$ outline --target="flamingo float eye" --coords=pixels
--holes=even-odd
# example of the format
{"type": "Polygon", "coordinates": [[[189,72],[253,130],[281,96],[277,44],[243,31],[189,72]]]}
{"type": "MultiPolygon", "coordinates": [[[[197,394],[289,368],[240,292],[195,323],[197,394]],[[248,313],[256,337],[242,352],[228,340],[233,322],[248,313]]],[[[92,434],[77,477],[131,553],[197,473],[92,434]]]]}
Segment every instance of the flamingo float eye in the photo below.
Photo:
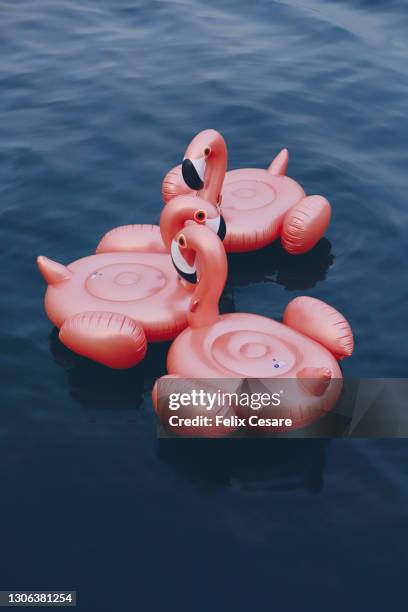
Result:
{"type": "Polygon", "coordinates": [[[194,214],[194,219],[197,223],[201,223],[201,224],[205,223],[206,219],[207,219],[207,215],[205,211],[200,209],[201,210],[197,210],[194,214]]]}
{"type": "Polygon", "coordinates": [[[210,147],[206,147],[203,152],[205,157],[208,157],[209,156],[211,152],[211,148],[210,147]]]}

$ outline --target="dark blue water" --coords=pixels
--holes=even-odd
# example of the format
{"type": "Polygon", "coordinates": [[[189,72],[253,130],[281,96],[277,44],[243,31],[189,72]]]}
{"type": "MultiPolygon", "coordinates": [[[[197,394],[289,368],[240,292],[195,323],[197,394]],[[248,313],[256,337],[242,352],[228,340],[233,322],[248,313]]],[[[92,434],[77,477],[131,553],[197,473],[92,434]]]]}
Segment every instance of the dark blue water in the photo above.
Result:
{"type": "Polygon", "coordinates": [[[404,441],[268,440],[263,444],[246,441],[157,441],[150,397],[151,384],[163,371],[167,346],[155,346],[138,370],[114,373],[72,355],[60,345],[42,309],[44,285],[34,263],[40,253],[65,263],[92,252],[101,236],[113,226],[135,222],[157,222],[161,208],[160,185],[164,173],[179,161],[187,143],[197,131],[211,126],[221,131],[229,144],[230,167],[265,166],[284,145],[291,151],[290,173],[310,193],[322,193],[333,203],[333,220],[326,237],[308,255],[292,259],[277,245],[256,254],[233,257],[222,308],[280,317],[288,301],[300,293],[318,297],[335,305],[350,320],[356,336],[356,354],[343,364],[346,376],[406,376],[408,363],[407,288],[408,8],[406,0],[266,1],[65,0],[3,0],[0,4],[0,210],[1,277],[0,589],[77,589],[81,611],[176,610],[319,610],[375,612],[406,610],[403,570],[407,563],[408,446],[404,441]]]}

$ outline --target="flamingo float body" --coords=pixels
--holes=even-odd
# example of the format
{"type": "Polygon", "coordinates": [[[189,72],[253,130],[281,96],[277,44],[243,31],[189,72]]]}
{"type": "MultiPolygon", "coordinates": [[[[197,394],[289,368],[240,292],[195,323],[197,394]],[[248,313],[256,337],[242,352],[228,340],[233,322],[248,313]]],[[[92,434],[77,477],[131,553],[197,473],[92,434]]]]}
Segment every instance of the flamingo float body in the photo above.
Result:
{"type": "Polygon", "coordinates": [[[148,342],[171,340],[187,326],[187,312],[195,278],[186,273],[187,283],[176,273],[168,248],[174,235],[189,220],[206,223],[216,231],[222,227],[218,209],[209,203],[190,196],[184,196],[172,207],[162,213],[160,227],[153,225],[129,225],[116,228],[107,233],[100,242],[94,255],[80,259],[66,266],[41,256],[37,260],[40,271],[48,284],[45,299],[45,309],[50,320],[60,329],[59,338],[72,351],[113,368],[126,368],[134,366],[144,358],[148,342]]]}
{"type": "MultiPolygon", "coordinates": [[[[227,275],[227,263],[225,251],[219,238],[207,228],[191,224],[179,232],[174,241],[179,251],[179,273],[184,274],[183,262],[191,261],[191,251],[197,256],[193,259],[199,267],[199,280],[194,289],[188,313],[189,326],[173,342],[168,353],[167,368],[170,378],[189,379],[271,378],[292,379],[298,382],[298,392],[291,408],[294,426],[303,426],[319,417],[332,407],[340,394],[342,374],[337,360],[351,355],[353,350],[353,337],[349,324],[338,311],[321,301],[311,297],[297,297],[286,306],[283,323],[258,315],[245,313],[219,314],[218,302],[225,284],[227,275]]],[[[157,384],[153,393],[154,405],[158,409],[157,384]]]]}
{"type": "Polygon", "coordinates": [[[224,245],[227,252],[244,252],[259,249],[273,242],[279,237],[285,250],[292,254],[301,254],[311,249],[323,235],[329,225],[331,214],[331,208],[327,199],[317,195],[307,197],[301,186],[286,175],[288,160],[288,150],[282,150],[269,166],[268,170],[248,168],[226,172],[227,164],[227,148],[221,134],[214,130],[204,130],[195,137],[187,148],[183,163],[170,171],[166,176],[162,185],[162,195],[167,206],[176,196],[194,193],[214,204],[219,205],[226,224],[226,233],[224,245]]]}

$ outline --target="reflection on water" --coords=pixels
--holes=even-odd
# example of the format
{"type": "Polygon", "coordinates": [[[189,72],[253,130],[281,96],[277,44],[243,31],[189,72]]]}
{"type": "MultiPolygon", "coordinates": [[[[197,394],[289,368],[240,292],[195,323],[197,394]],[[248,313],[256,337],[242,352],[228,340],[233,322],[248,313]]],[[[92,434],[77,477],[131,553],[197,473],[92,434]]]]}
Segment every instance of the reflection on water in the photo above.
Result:
{"type": "Polygon", "coordinates": [[[169,343],[155,343],[149,345],[147,355],[137,369],[119,370],[112,370],[73,353],[62,344],[58,337],[58,331],[55,327],[50,335],[50,348],[55,362],[67,371],[67,384],[71,397],[86,409],[126,410],[133,411],[139,409],[144,401],[144,394],[151,391],[157,377],[166,373],[165,364],[169,343]]]}
{"type": "Polygon", "coordinates": [[[39,253],[65,263],[93,252],[100,237],[110,228],[127,223],[158,223],[161,208],[160,187],[164,174],[179,161],[193,134],[211,126],[222,132],[228,144],[230,167],[264,167],[283,146],[291,152],[290,173],[308,192],[325,194],[334,212],[326,237],[307,255],[291,258],[278,243],[258,253],[231,256],[229,280],[223,297],[222,312],[245,311],[280,318],[289,300],[302,293],[328,301],[349,319],[356,336],[356,353],[341,364],[347,377],[407,376],[408,328],[406,324],[407,285],[402,264],[408,245],[406,193],[408,67],[406,49],[406,2],[354,0],[266,1],[246,3],[229,0],[188,1],[64,0],[0,2],[0,198],[2,269],[0,279],[2,406],[0,424],[2,513],[0,578],[4,588],[78,588],[78,608],[93,612],[168,609],[203,611],[273,607],[283,612],[306,609],[360,612],[406,609],[405,583],[398,572],[408,564],[403,538],[406,528],[408,448],[404,441],[264,441],[233,440],[229,442],[157,440],[149,388],[165,370],[166,345],[151,345],[145,362],[129,372],[112,372],[71,354],[60,344],[43,311],[44,284],[34,264],[39,253]]]}
{"type": "Polygon", "coordinates": [[[233,287],[248,286],[264,282],[272,282],[282,286],[289,291],[297,290],[302,291],[315,287],[317,283],[325,280],[329,267],[334,263],[334,256],[331,251],[331,243],[324,237],[311,251],[302,255],[294,256],[287,253],[278,240],[266,248],[261,250],[243,254],[230,254],[228,259],[229,267],[229,273],[228,284],[233,287]]]}

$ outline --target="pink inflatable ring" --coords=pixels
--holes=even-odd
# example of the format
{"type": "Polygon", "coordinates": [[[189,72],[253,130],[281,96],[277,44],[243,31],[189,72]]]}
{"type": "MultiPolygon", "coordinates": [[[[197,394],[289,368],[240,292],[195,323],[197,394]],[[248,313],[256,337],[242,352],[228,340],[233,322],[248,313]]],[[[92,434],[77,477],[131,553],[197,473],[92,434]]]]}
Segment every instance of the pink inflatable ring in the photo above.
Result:
{"type": "Polygon", "coordinates": [[[199,194],[201,198],[219,206],[226,224],[226,233],[224,245],[227,252],[244,252],[259,249],[273,242],[279,237],[285,250],[292,254],[301,254],[310,250],[324,234],[330,222],[331,208],[327,199],[319,195],[307,196],[299,184],[285,175],[288,163],[288,151],[284,148],[272,162],[267,170],[250,168],[227,171],[227,147],[220,133],[214,130],[206,130],[199,133],[192,141],[186,151],[183,163],[170,171],[164,179],[162,186],[163,201],[167,204],[176,196],[194,193],[199,194]]]}
{"type": "MultiPolygon", "coordinates": [[[[218,303],[227,278],[227,261],[225,251],[219,238],[207,228],[193,224],[184,228],[175,238],[181,258],[191,260],[191,252],[196,255],[199,278],[190,301],[188,316],[189,327],[182,332],[171,345],[167,359],[167,371],[172,378],[188,379],[271,378],[293,379],[298,381],[298,391],[294,405],[285,407],[291,411],[295,427],[300,427],[316,419],[330,409],[337,400],[341,389],[342,374],[337,361],[352,354],[354,344],[352,332],[348,323],[338,311],[321,301],[311,297],[297,297],[286,306],[283,323],[258,315],[245,313],[219,314],[218,303]]],[[[158,409],[156,385],[153,391],[154,406],[158,409]]]]}
{"type": "Polygon", "coordinates": [[[72,351],[113,368],[126,368],[134,366],[144,358],[148,343],[173,339],[187,324],[187,311],[193,286],[180,279],[163,244],[158,227],[146,225],[118,228],[103,238],[96,253],[65,266],[40,255],[37,260],[39,268],[48,285],[45,297],[45,309],[50,320],[60,329],[59,338],[72,351]]]}
{"type": "Polygon", "coordinates": [[[218,208],[206,201],[190,195],[180,197],[162,211],[160,225],[128,225],[115,228],[106,233],[97,246],[96,253],[65,266],[44,257],[38,257],[38,266],[48,285],[45,300],[45,308],[49,318],[60,329],[59,338],[69,348],[75,352],[113,368],[126,368],[135,365],[144,357],[148,343],[173,339],[187,324],[187,311],[196,276],[194,261],[188,265],[183,258],[184,272],[178,275],[172,263],[172,256],[178,261],[178,249],[171,253],[172,238],[188,221],[206,225],[222,238],[224,234],[224,226],[218,208]]]}

